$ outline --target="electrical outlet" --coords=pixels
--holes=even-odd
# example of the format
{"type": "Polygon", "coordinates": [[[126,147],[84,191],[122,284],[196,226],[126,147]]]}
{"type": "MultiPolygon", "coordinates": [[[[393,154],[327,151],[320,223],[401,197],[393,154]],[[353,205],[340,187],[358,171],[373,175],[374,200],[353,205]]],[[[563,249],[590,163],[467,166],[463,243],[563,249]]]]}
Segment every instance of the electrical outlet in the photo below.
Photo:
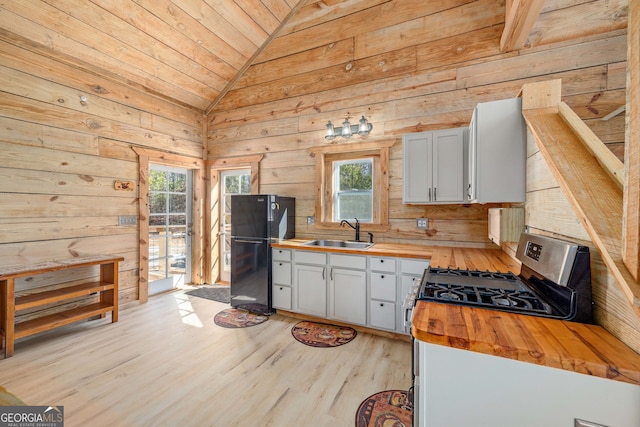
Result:
{"type": "Polygon", "coordinates": [[[307,216],[307,224],[309,225],[314,224],[315,220],[314,216],[307,216]]]}
{"type": "Polygon", "coordinates": [[[130,216],[119,216],[118,219],[118,224],[119,226],[130,225],[136,225],[137,223],[137,216],[133,215],[128,215],[130,216]]]}
{"type": "Polygon", "coordinates": [[[428,229],[428,219],[426,218],[417,218],[416,221],[416,227],[419,229],[428,229]]]}

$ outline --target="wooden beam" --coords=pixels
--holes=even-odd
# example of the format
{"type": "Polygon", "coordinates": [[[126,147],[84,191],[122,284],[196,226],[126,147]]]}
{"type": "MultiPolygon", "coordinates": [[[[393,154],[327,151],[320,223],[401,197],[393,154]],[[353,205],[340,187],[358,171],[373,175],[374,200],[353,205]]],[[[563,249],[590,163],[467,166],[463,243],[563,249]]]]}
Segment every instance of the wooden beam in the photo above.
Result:
{"type": "Polygon", "coordinates": [[[638,280],[640,272],[640,176],[638,172],[640,168],[640,0],[629,0],[628,21],[627,74],[626,97],[626,133],[624,203],[623,228],[623,261],[633,277],[638,280]]]}
{"type": "Polygon", "coordinates": [[[559,105],[559,112],[564,121],[571,127],[574,132],[581,139],[585,146],[596,159],[611,178],[622,191],[625,177],[624,165],[618,158],[595,134],[575,112],[565,103],[561,102],[559,105]]]}
{"type": "Polygon", "coordinates": [[[505,16],[505,26],[500,43],[500,50],[506,52],[516,50],[523,48],[537,20],[545,0],[507,0],[505,16]]]}
{"type": "Polygon", "coordinates": [[[607,267],[632,305],[636,312],[640,314],[640,286],[623,263],[621,250],[623,201],[622,192],[586,148],[580,139],[566,123],[558,112],[548,108],[522,111],[526,122],[553,174],[591,239],[596,246],[607,267]]]}

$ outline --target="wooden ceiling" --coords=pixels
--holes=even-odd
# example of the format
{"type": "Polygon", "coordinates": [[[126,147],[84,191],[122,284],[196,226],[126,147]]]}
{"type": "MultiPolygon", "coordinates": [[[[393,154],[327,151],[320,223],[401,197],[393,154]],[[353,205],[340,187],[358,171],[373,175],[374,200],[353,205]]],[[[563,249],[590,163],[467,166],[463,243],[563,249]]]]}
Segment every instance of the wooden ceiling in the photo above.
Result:
{"type": "Polygon", "coordinates": [[[0,38],[95,73],[122,80],[183,104],[205,110],[217,99],[296,10],[300,0],[37,0],[8,0],[0,3],[0,38]]]}
{"type": "MultiPolygon", "coordinates": [[[[208,112],[231,90],[251,64],[272,60],[262,52],[276,38],[285,43],[287,34],[312,29],[311,34],[322,34],[347,31],[339,25],[334,30],[319,27],[329,21],[360,22],[363,15],[368,21],[361,24],[368,30],[386,20],[381,14],[396,14],[401,9],[400,20],[421,22],[416,18],[425,7],[421,0],[30,0],[5,0],[0,3],[0,39],[104,77],[116,79],[177,103],[208,112]]],[[[526,39],[544,0],[508,0],[506,9],[507,23],[502,42],[503,49],[517,49],[526,39]]],[[[352,35],[359,33],[353,29],[346,32],[352,35]]],[[[298,51],[289,46],[284,51],[298,51]]]]}

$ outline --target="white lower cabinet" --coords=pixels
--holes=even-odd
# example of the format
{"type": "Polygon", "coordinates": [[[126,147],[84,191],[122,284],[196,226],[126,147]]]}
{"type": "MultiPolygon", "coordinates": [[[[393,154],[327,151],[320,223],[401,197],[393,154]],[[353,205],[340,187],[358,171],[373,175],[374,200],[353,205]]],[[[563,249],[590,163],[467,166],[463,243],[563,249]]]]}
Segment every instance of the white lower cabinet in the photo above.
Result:
{"type": "Polygon", "coordinates": [[[272,307],[287,310],[291,310],[292,306],[292,277],[291,250],[285,249],[272,249],[272,307]]]}
{"type": "Polygon", "coordinates": [[[393,331],[397,329],[396,315],[397,287],[397,271],[398,259],[389,257],[370,257],[369,261],[370,269],[369,317],[368,325],[373,328],[382,329],[393,331]]]}
{"type": "Polygon", "coordinates": [[[350,270],[339,268],[332,268],[330,273],[329,298],[329,318],[360,325],[366,325],[366,271],[362,270],[350,270]]]}
{"type": "Polygon", "coordinates": [[[292,310],[292,291],[290,286],[276,285],[275,283],[272,287],[272,303],[273,307],[285,310],[292,310]]]}
{"type": "Polygon", "coordinates": [[[294,251],[294,258],[293,304],[292,310],[296,312],[327,318],[327,298],[326,275],[326,253],[322,252],[302,251],[294,251]]]}
{"type": "Polygon", "coordinates": [[[296,264],[295,268],[296,286],[294,311],[321,317],[326,317],[326,300],[327,298],[325,273],[327,269],[323,266],[300,265],[296,264]]]}
{"type": "MultiPolygon", "coordinates": [[[[291,259],[293,275],[291,288],[274,281],[273,290],[274,307],[293,311],[299,313],[392,332],[408,333],[401,318],[403,313],[402,304],[406,292],[415,281],[420,279],[424,270],[429,266],[429,260],[358,255],[310,250],[293,250],[291,259]],[[291,300],[290,306],[285,304],[291,300]]],[[[287,276],[282,271],[278,276],[287,276]]]]}
{"type": "Polygon", "coordinates": [[[396,303],[383,301],[370,300],[369,305],[369,325],[374,328],[381,329],[392,330],[396,330],[396,303]]]}

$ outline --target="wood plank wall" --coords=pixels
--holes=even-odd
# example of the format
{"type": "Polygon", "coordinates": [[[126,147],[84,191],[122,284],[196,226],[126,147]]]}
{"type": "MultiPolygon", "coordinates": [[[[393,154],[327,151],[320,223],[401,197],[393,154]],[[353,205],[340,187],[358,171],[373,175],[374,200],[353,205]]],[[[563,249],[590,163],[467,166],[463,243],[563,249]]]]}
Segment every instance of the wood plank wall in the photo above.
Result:
{"type": "MultiPolygon", "coordinates": [[[[400,1],[359,1],[339,2],[340,7],[320,1],[309,1],[208,116],[208,158],[217,159],[253,154],[264,154],[260,174],[260,191],[297,197],[297,236],[304,238],[326,237],[327,231],[307,225],[306,217],[314,214],[314,160],[310,148],[330,144],[324,138],[325,122],[341,123],[346,115],[354,123],[363,113],[373,125],[373,132],[365,140],[395,141],[390,158],[390,232],[374,233],[376,241],[407,243],[445,244],[485,247],[491,245],[487,236],[487,209],[494,206],[465,205],[411,206],[401,203],[402,186],[401,137],[405,133],[465,126],[469,124],[473,107],[480,102],[515,97],[524,83],[555,78],[563,79],[564,99],[618,155],[622,156],[624,139],[624,115],[605,122],[598,119],[625,103],[626,5],[625,1],[593,2],[558,0],[548,1],[526,47],[520,51],[500,52],[499,45],[504,23],[504,3],[498,0],[400,1]],[[428,230],[417,230],[415,220],[420,217],[430,218],[428,230]],[[319,13],[325,7],[335,7],[331,14],[319,13]],[[592,23],[585,31],[585,19],[592,23]]],[[[349,151],[349,143],[362,141],[359,136],[348,141],[338,138],[332,142],[349,151]]],[[[336,229],[331,237],[351,237],[350,230],[336,229]]]]}
{"type": "MultiPolygon", "coordinates": [[[[208,157],[221,158],[264,153],[260,174],[261,192],[275,192],[297,198],[297,235],[302,238],[326,236],[328,232],[306,225],[306,216],[314,214],[314,161],[309,148],[326,144],[323,125],[329,120],[338,124],[347,115],[356,119],[363,113],[375,127],[367,140],[397,140],[391,150],[390,213],[391,231],[376,234],[376,240],[389,242],[491,246],[487,238],[487,209],[493,205],[403,206],[402,201],[401,136],[405,133],[464,126],[469,122],[473,107],[479,102],[515,97],[524,83],[562,78],[562,97],[621,160],[624,156],[625,123],[623,114],[606,121],[600,119],[625,103],[627,1],[597,2],[574,0],[547,0],[525,48],[514,52],[499,52],[499,42],[504,23],[504,3],[491,0],[470,1],[440,2],[368,2],[366,10],[357,8],[362,3],[355,0],[334,13],[329,21],[315,13],[321,2],[310,2],[294,19],[208,117],[208,157]],[[414,227],[417,216],[431,218],[429,230],[421,232],[414,227]]],[[[589,239],[535,148],[530,146],[527,167],[527,224],[538,232],[563,236],[590,245],[589,239]]],[[[596,253],[593,257],[594,293],[597,321],[640,353],[640,323],[596,253]]],[[[348,230],[333,232],[332,237],[351,237],[348,230]]],[[[334,142],[349,150],[349,142],[334,142]]],[[[513,253],[514,244],[504,248],[513,253]]]]}
{"type": "MultiPolygon", "coordinates": [[[[138,255],[139,239],[137,226],[118,226],[118,215],[138,215],[138,157],[130,147],[137,146],[201,159],[203,155],[202,131],[203,111],[173,103],[121,82],[109,80],[45,56],[34,46],[0,37],[0,199],[0,265],[26,264],[49,260],[103,253],[123,256],[126,260],[120,264],[120,303],[138,300],[138,255]],[[135,191],[115,191],[114,180],[134,181],[135,191]]],[[[29,278],[18,283],[18,290],[25,291],[38,286],[52,286],[97,276],[98,268],[77,271],[78,275],[52,274],[29,278]]]]}

